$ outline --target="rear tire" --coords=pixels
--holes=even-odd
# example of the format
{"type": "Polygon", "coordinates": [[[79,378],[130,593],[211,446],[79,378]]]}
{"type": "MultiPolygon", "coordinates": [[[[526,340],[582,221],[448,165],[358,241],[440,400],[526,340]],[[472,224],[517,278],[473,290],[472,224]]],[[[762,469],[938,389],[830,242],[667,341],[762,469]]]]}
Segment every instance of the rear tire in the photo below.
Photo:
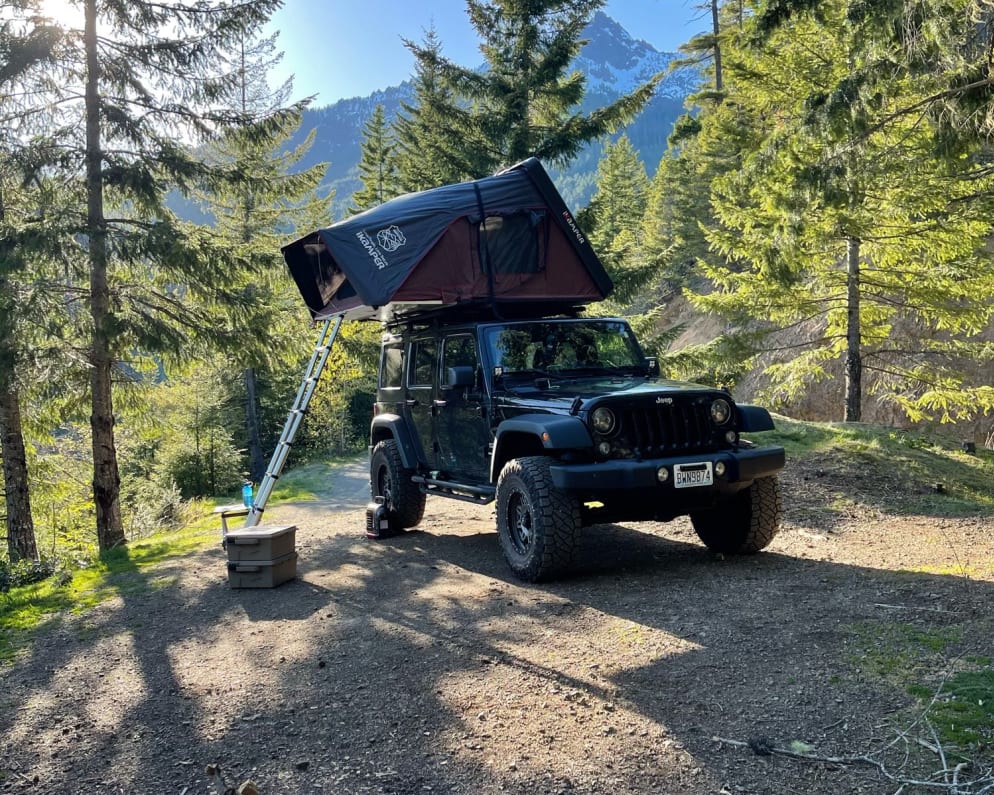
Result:
{"type": "Polygon", "coordinates": [[[370,461],[370,485],[372,498],[382,497],[387,508],[387,513],[391,526],[399,530],[416,526],[423,518],[426,501],[426,496],[412,480],[413,471],[404,467],[396,441],[391,439],[378,442],[373,449],[370,461]]]}
{"type": "Polygon", "coordinates": [[[749,554],[758,552],[770,544],[779,531],[782,517],[782,498],[778,478],[771,476],[757,479],[747,488],[736,494],[731,500],[716,508],[704,511],[695,512],[690,515],[695,531],[703,543],[712,551],[730,554],[749,554]]]}
{"type": "Polygon", "coordinates": [[[497,483],[496,501],[498,536],[502,551],[515,576],[530,583],[545,580],[567,571],[574,561],[582,525],[579,500],[553,486],[549,458],[538,456],[510,460],[504,467],[497,483]]]}

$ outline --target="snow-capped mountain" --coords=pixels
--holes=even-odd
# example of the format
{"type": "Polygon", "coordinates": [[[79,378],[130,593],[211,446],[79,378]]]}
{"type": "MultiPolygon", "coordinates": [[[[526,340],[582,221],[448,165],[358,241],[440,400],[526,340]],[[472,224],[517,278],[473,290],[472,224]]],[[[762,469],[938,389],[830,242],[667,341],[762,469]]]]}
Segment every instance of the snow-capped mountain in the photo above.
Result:
{"type": "MultiPolygon", "coordinates": [[[[401,101],[412,101],[413,85],[407,80],[400,85],[383,89],[368,96],[341,100],[331,105],[306,111],[299,140],[315,129],[315,142],[301,166],[330,162],[324,187],[336,191],[336,216],[341,217],[352,193],[358,188],[357,165],[361,155],[362,128],[378,104],[383,104],[387,119],[392,119],[399,110],[401,101]]],[[[622,26],[602,12],[597,12],[584,32],[587,42],[574,64],[588,78],[584,109],[602,106],[649,80],[653,75],[667,70],[677,54],[659,52],[646,42],[632,37],[622,26]]],[[[667,73],[652,101],[626,131],[650,173],[654,172],[666,146],[666,140],[677,117],[684,112],[683,101],[697,86],[701,77],[697,70],[685,67],[667,73]]],[[[595,173],[603,148],[602,144],[590,144],[565,171],[552,174],[568,205],[577,209],[589,201],[595,186],[595,173]]]]}
{"type": "MultiPolygon", "coordinates": [[[[585,30],[586,45],[573,65],[586,75],[588,92],[620,95],[631,91],[646,82],[659,72],[666,72],[679,55],[660,52],[643,40],[635,39],[617,22],[599,10],[585,30]]],[[[698,71],[684,66],[668,75],[661,85],[657,95],[681,101],[696,88],[700,78],[698,71]]]]}

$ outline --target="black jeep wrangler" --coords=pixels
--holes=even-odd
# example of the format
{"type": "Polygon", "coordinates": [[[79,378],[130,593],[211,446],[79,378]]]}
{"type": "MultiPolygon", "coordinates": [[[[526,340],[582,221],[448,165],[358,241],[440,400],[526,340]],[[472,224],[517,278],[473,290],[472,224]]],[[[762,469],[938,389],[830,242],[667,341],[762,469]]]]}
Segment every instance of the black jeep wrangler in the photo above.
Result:
{"type": "Polygon", "coordinates": [[[481,319],[443,313],[395,322],[384,335],[377,397],[371,429],[371,492],[382,501],[390,529],[413,528],[423,517],[427,493],[481,503],[496,500],[499,543],[514,574],[526,581],[538,581],[563,573],[573,562],[582,526],[618,521],[669,520],[688,513],[699,537],[710,549],[725,553],[755,553],[768,545],[779,530],[782,506],[777,475],[786,462],[783,447],[756,447],[740,434],[772,430],[774,425],[766,409],[735,404],[727,391],[688,383],[660,380],[657,362],[645,356],[627,322],[619,318],[549,317],[515,320],[481,319]]]}

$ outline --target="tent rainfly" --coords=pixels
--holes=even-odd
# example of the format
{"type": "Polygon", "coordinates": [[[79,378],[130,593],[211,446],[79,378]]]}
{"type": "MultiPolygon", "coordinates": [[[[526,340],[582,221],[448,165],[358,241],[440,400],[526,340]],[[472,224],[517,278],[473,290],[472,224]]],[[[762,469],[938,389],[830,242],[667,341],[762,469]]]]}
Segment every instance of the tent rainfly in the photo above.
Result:
{"type": "Polygon", "coordinates": [[[493,176],[397,197],[379,206],[315,232],[282,248],[284,258],[314,320],[340,315],[348,319],[389,319],[446,306],[478,304],[500,312],[502,308],[548,314],[605,299],[614,285],[539,161],[531,158],[493,176]]]}

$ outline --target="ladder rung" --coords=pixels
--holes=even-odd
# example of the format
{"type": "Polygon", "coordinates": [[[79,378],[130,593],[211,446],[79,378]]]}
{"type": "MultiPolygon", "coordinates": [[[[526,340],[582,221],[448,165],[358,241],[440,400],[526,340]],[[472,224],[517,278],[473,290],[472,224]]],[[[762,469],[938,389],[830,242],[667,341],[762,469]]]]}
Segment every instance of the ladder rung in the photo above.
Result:
{"type": "Polygon", "coordinates": [[[265,475],[259,487],[257,503],[247,517],[245,527],[251,527],[257,524],[273,488],[274,483],[278,480],[289,455],[293,440],[300,427],[308,405],[318,383],[343,320],[343,316],[339,315],[325,320],[312,357],[302,380],[282,433],[274,451],[265,475]]]}

